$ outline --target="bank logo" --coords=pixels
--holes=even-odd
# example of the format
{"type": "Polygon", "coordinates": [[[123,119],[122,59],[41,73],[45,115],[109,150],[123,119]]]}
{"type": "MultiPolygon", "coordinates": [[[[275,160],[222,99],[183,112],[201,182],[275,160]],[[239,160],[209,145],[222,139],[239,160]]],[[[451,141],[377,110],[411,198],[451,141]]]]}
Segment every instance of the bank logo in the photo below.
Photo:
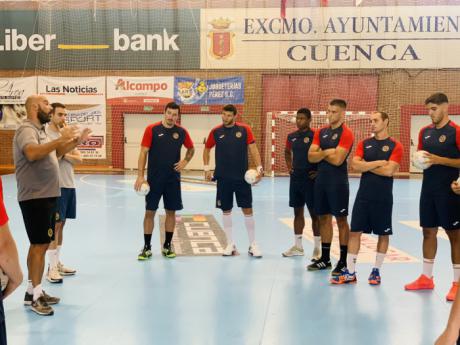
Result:
{"type": "Polygon", "coordinates": [[[211,21],[210,24],[212,27],[208,35],[210,39],[210,55],[216,59],[225,59],[233,55],[234,49],[234,45],[233,41],[235,34],[230,30],[231,20],[227,18],[220,17],[211,21]]]}

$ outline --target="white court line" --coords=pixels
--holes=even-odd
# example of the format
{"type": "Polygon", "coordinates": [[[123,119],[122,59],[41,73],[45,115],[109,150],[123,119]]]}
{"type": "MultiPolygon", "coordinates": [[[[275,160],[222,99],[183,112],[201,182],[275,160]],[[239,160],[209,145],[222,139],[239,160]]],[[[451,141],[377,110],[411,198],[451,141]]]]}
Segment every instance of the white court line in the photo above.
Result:
{"type": "MultiPolygon", "coordinates": [[[[134,185],[135,179],[121,179],[115,181],[127,185],[131,185],[124,187],[119,187],[105,184],[99,184],[92,182],[87,181],[86,178],[91,175],[85,175],[80,177],[80,181],[85,184],[88,185],[101,188],[119,190],[134,191],[133,187],[134,185]]],[[[197,185],[189,183],[181,183],[182,191],[191,192],[204,192],[215,191],[215,188],[203,185],[197,185]]]]}
{"type": "MultiPolygon", "coordinates": [[[[422,230],[422,228],[420,226],[419,221],[400,221],[398,222],[409,227],[417,230],[421,232],[422,230]]],[[[449,240],[448,236],[442,228],[439,228],[440,231],[438,231],[437,236],[439,238],[446,239],[444,240],[449,240]]]]}
{"type": "MultiPolygon", "coordinates": [[[[377,243],[377,236],[372,236],[364,233],[361,238],[361,245],[358,257],[358,263],[374,263],[377,243]]],[[[387,254],[385,258],[385,263],[414,263],[419,262],[419,260],[405,252],[392,246],[389,246],[387,254]]],[[[339,237],[337,225],[335,221],[333,221],[333,239],[331,251],[331,256],[337,259],[340,257],[339,237]]],[[[313,243],[313,234],[311,228],[311,218],[305,218],[305,229],[302,236],[309,241],[313,243]]],[[[281,222],[293,230],[293,218],[278,218],[281,222]]]]}

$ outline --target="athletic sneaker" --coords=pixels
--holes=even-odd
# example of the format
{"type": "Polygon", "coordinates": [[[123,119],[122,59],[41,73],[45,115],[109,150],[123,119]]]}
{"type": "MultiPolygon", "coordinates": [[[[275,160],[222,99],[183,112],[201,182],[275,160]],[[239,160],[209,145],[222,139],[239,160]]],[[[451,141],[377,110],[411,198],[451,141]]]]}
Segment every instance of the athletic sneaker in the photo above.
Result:
{"type": "Polygon", "coordinates": [[[304,251],[303,248],[295,246],[292,246],[291,248],[284,252],[282,254],[283,257],[303,256],[304,255],[304,251]]]}
{"type": "Polygon", "coordinates": [[[225,249],[224,250],[222,254],[224,256],[234,256],[238,255],[238,252],[235,245],[233,243],[229,243],[225,249]]]}
{"type": "Polygon", "coordinates": [[[312,255],[311,261],[314,262],[315,260],[319,260],[321,257],[321,247],[317,247],[315,248],[314,249],[312,255]]]}
{"type": "MultiPolygon", "coordinates": [[[[53,297],[49,295],[44,291],[42,291],[42,296],[47,303],[47,304],[52,305],[57,304],[60,302],[60,298],[56,297],[53,297]]],[[[32,305],[33,299],[33,294],[30,294],[26,291],[24,299],[24,305],[32,305]]]]}
{"type": "Polygon", "coordinates": [[[447,295],[446,296],[446,300],[449,301],[454,301],[457,294],[458,286],[458,282],[453,282],[451,287],[447,295]]]}
{"type": "Polygon", "coordinates": [[[332,268],[331,262],[330,261],[326,262],[321,259],[313,261],[314,262],[307,266],[307,270],[310,271],[317,271],[321,270],[330,269],[332,268]]]}
{"type": "Polygon", "coordinates": [[[46,279],[51,283],[55,283],[54,284],[63,282],[63,278],[59,273],[58,267],[50,268],[52,267],[48,266],[48,270],[46,275],[46,279]]]}
{"type": "Polygon", "coordinates": [[[63,276],[68,276],[77,274],[75,269],[64,266],[65,265],[60,262],[58,263],[58,267],[59,273],[63,276]]]}
{"type": "Polygon", "coordinates": [[[344,267],[341,271],[339,275],[333,275],[330,280],[331,285],[332,284],[346,284],[355,283],[357,282],[356,273],[350,273],[346,267],[344,267]]]}
{"type": "Polygon", "coordinates": [[[373,268],[368,279],[368,283],[371,285],[380,285],[381,283],[381,277],[378,268],[373,268]]]}
{"type": "Polygon", "coordinates": [[[47,302],[44,297],[45,296],[40,296],[37,300],[32,302],[31,305],[31,310],[40,315],[49,316],[54,314],[54,310],[53,309],[47,302]]]}
{"type": "Polygon", "coordinates": [[[346,269],[346,262],[343,262],[339,260],[336,265],[336,266],[331,273],[332,276],[336,276],[341,275],[342,272],[345,267],[346,269]]]}
{"type": "Polygon", "coordinates": [[[248,249],[248,254],[253,257],[256,258],[262,258],[263,255],[258,246],[255,242],[253,242],[248,249]]]}
{"type": "Polygon", "coordinates": [[[167,248],[163,248],[162,251],[163,256],[169,258],[174,258],[176,257],[176,253],[173,251],[171,247],[167,248]]]}
{"type": "Polygon", "coordinates": [[[434,289],[434,283],[433,278],[434,277],[430,278],[423,274],[421,274],[415,281],[405,285],[405,290],[430,290],[434,289]]]}
{"type": "Polygon", "coordinates": [[[145,245],[141,251],[138,256],[138,260],[147,260],[151,258],[152,256],[152,254],[151,247],[145,247],[145,245]]]}

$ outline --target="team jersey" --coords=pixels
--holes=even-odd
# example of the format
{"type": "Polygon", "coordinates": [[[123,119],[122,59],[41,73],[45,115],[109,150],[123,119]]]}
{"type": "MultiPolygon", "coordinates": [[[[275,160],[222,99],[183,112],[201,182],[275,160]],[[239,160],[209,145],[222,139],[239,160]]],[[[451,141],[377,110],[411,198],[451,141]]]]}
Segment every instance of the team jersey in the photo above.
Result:
{"type": "Polygon", "coordinates": [[[215,157],[216,165],[214,175],[216,179],[223,178],[236,180],[240,180],[244,179],[244,175],[248,168],[248,145],[255,143],[255,139],[251,129],[248,125],[236,122],[234,126],[230,127],[227,127],[220,125],[211,130],[206,142],[205,147],[209,149],[215,146],[215,157]]]}
{"type": "Polygon", "coordinates": [[[171,128],[164,127],[161,121],[160,122],[149,125],[145,130],[141,145],[141,146],[149,148],[147,175],[150,178],[161,176],[166,176],[174,173],[179,174],[174,169],[174,164],[180,161],[181,148],[183,144],[187,149],[194,148],[193,143],[187,131],[183,128],[181,126],[175,125],[171,128]]]}
{"type": "MultiPolygon", "coordinates": [[[[443,127],[438,129],[432,124],[421,129],[419,133],[418,150],[423,150],[436,155],[448,158],[456,159],[460,159],[460,127],[451,120],[443,127]]],[[[423,175],[422,190],[439,194],[445,194],[450,188],[451,183],[459,177],[459,169],[442,165],[434,165],[423,171],[423,175]]]]}
{"type": "Polygon", "coordinates": [[[314,133],[313,129],[309,129],[305,131],[298,130],[289,134],[288,134],[286,142],[286,149],[291,150],[293,154],[292,161],[292,166],[293,170],[292,175],[297,176],[305,175],[311,171],[317,171],[318,168],[316,163],[310,163],[308,160],[308,151],[313,141],[314,133]]]}
{"type": "MultiPolygon", "coordinates": [[[[355,156],[362,158],[364,161],[368,162],[380,160],[393,161],[401,165],[403,150],[401,143],[390,137],[382,140],[378,140],[374,137],[370,137],[359,142],[356,151],[355,156]]],[[[365,200],[386,201],[392,201],[393,196],[392,192],[393,186],[393,177],[390,177],[378,175],[370,171],[362,173],[357,197],[365,200]]]]}
{"type": "MultiPolygon", "coordinates": [[[[316,130],[313,141],[313,145],[318,145],[323,150],[340,147],[344,148],[348,151],[347,158],[353,145],[354,137],[350,129],[344,124],[342,125],[334,129],[329,126],[316,130]]],[[[339,184],[348,183],[347,159],[339,166],[332,165],[324,159],[318,163],[318,175],[315,183],[324,184],[339,184]]]]}

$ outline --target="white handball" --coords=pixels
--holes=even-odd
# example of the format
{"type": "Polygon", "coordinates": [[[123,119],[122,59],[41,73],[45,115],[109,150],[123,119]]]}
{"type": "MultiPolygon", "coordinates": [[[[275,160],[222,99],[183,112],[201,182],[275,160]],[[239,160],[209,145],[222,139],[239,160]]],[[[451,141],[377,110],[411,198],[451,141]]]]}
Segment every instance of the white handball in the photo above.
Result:
{"type": "Polygon", "coordinates": [[[141,196],[146,196],[150,191],[150,187],[148,183],[147,182],[143,182],[141,186],[139,190],[140,191],[136,191],[137,194],[141,196]]]}
{"type": "Polygon", "coordinates": [[[0,269],[0,279],[1,291],[4,291],[6,287],[8,284],[9,279],[7,275],[5,274],[1,268],[0,269]]]}
{"type": "Polygon", "coordinates": [[[417,151],[413,154],[412,161],[413,166],[414,166],[419,169],[424,170],[430,167],[432,165],[429,163],[427,163],[428,159],[426,156],[427,151],[419,150],[421,151],[417,151]]]}
{"type": "Polygon", "coordinates": [[[251,185],[255,183],[257,179],[258,175],[257,171],[254,169],[250,169],[246,171],[244,178],[247,183],[251,185]]]}

